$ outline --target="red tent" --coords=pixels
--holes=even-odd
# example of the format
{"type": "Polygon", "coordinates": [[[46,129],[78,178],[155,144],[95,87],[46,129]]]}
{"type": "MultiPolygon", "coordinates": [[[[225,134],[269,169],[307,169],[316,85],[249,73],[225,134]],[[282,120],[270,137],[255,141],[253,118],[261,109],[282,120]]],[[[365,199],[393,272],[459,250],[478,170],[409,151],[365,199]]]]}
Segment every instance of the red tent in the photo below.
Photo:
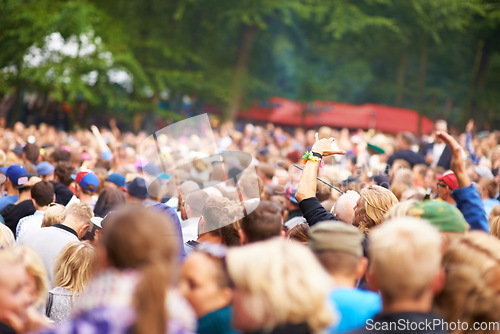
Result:
{"type": "Polygon", "coordinates": [[[247,110],[237,113],[239,117],[245,119],[271,122],[275,124],[295,126],[303,126],[309,128],[319,127],[323,125],[339,128],[362,129],[375,129],[382,132],[393,133],[404,131],[409,131],[416,134],[418,130],[419,119],[421,123],[421,133],[431,133],[433,128],[433,121],[426,117],[420,117],[416,111],[409,109],[373,104],[356,105],[329,101],[315,101],[311,103],[305,103],[278,97],[273,97],[269,100],[270,106],[254,105],[247,110]]]}

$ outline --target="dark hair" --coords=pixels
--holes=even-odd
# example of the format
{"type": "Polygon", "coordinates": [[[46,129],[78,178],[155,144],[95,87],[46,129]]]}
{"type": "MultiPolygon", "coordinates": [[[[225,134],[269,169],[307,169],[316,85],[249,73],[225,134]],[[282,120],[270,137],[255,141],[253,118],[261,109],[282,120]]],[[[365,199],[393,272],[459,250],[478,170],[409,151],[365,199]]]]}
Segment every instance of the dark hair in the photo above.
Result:
{"type": "Polygon", "coordinates": [[[135,288],[132,305],[135,311],[135,322],[130,332],[136,334],[143,333],[166,333],[168,315],[165,301],[167,297],[167,292],[173,282],[173,273],[177,259],[178,243],[172,240],[179,237],[174,229],[172,221],[165,215],[155,210],[138,205],[127,205],[114,212],[106,223],[106,228],[102,229],[100,241],[106,250],[107,258],[111,267],[121,270],[126,269],[134,269],[140,271],[140,280],[135,288]]]}
{"type": "Polygon", "coordinates": [[[56,164],[60,162],[70,162],[71,160],[71,153],[65,150],[60,149],[56,149],[50,156],[50,157],[53,161],[56,164]]]}
{"type": "Polygon", "coordinates": [[[53,185],[49,182],[45,181],[42,181],[35,184],[31,189],[31,196],[38,206],[43,207],[48,205],[54,201],[54,189],[53,185]]]}
{"type": "Polygon", "coordinates": [[[280,235],[282,227],[282,222],[281,209],[278,204],[270,201],[261,201],[258,207],[252,212],[241,219],[241,227],[246,237],[248,243],[253,242],[262,241],[280,235]]]}
{"type": "Polygon", "coordinates": [[[118,205],[126,203],[126,197],[123,191],[113,188],[105,188],[99,196],[94,209],[94,214],[99,217],[104,217],[118,205]]]}
{"type": "Polygon", "coordinates": [[[27,143],[23,148],[23,152],[25,155],[26,159],[32,163],[32,164],[36,164],[38,160],[40,152],[40,151],[39,147],[35,144],[27,143]]]}
{"type": "Polygon", "coordinates": [[[74,171],[74,169],[72,166],[69,162],[58,162],[55,167],[54,173],[54,177],[58,177],[58,182],[68,187],[73,181],[72,177],[71,179],[71,175],[74,171]]]}
{"type": "MultiPolygon", "coordinates": [[[[203,207],[204,207],[209,195],[204,191],[200,190],[187,194],[186,196],[184,205],[188,205],[194,216],[194,217],[198,217],[202,215],[203,207]]],[[[187,217],[190,218],[192,217],[187,217]]]]}
{"type": "Polygon", "coordinates": [[[301,223],[302,224],[298,224],[292,228],[287,232],[286,237],[291,240],[294,240],[301,243],[307,243],[309,239],[308,234],[309,226],[310,225],[301,223]]]}
{"type": "Polygon", "coordinates": [[[241,244],[239,235],[234,223],[228,225],[221,228],[220,229],[220,233],[222,241],[223,244],[227,246],[238,246],[241,244]]]}

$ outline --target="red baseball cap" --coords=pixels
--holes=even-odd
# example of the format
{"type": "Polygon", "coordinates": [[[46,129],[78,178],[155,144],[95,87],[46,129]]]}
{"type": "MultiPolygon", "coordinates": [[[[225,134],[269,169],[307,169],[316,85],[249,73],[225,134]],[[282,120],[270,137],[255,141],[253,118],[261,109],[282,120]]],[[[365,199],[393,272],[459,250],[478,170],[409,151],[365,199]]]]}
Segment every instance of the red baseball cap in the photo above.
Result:
{"type": "Polygon", "coordinates": [[[458,181],[453,171],[449,170],[447,171],[441,175],[437,175],[436,178],[438,180],[442,180],[453,190],[457,189],[458,187],[458,181]]]}

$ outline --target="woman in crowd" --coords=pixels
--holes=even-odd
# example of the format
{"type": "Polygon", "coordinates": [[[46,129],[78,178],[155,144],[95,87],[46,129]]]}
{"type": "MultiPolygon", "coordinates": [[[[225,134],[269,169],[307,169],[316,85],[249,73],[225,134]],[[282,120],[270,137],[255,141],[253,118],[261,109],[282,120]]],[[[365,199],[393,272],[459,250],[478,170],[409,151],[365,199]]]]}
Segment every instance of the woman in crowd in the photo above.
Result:
{"type": "Polygon", "coordinates": [[[230,249],[226,258],[229,275],[235,286],[233,301],[234,314],[233,319],[233,324],[235,328],[246,333],[319,333],[334,322],[333,311],[328,304],[327,299],[332,287],[332,281],[310,250],[305,246],[280,238],[276,238],[266,241],[252,244],[242,247],[230,249]]]}
{"type": "Polygon", "coordinates": [[[201,334],[218,333],[222,334],[227,333],[236,333],[231,327],[231,320],[232,310],[230,306],[233,294],[229,278],[225,267],[223,261],[226,255],[226,248],[223,246],[205,243],[199,245],[186,259],[182,266],[179,290],[186,299],[192,306],[198,318],[198,328],[197,333],[201,334]]]}
{"type": "Polygon", "coordinates": [[[19,254],[21,260],[25,267],[28,274],[27,276],[28,280],[27,288],[31,297],[32,305],[34,308],[40,311],[44,310],[46,299],[48,286],[47,275],[44,265],[39,256],[30,248],[23,246],[18,246],[13,249],[19,254]]]}
{"type": "Polygon", "coordinates": [[[46,311],[46,315],[51,319],[56,322],[64,321],[70,319],[74,299],[83,292],[93,273],[95,258],[95,251],[92,245],[88,242],[74,242],[69,244],[63,249],[58,258],[55,265],[54,282],[55,288],[49,291],[49,296],[46,311]]]}
{"type": "Polygon", "coordinates": [[[59,327],[46,331],[45,333],[122,333],[161,333],[178,334],[187,332],[178,321],[171,318],[167,312],[167,292],[172,283],[177,261],[177,236],[170,221],[164,215],[151,209],[131,205],[118,210],[107,220],[96,248],[97,265],[99,272],[87,287],[85,292],[79,299],[73,310],[73,319],[69,322],[63,322],[59,327]]]}

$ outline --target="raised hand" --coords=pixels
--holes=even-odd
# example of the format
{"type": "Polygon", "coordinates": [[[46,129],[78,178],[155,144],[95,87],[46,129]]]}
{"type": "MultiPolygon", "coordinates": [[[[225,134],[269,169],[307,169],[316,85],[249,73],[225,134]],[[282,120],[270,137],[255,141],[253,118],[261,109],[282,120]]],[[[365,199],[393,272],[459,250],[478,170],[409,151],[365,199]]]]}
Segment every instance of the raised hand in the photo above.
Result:
{"type": "Polygon", "coordinates": [[[455,174],[457,178],[460,188],[466,187],[471,184],[470,180],[466,172],[465,162],[463,158],[462,149],[460,145],[452,136],[445,132],[436,132],[436,136],[445,142],[450,148],[452,153],[452,157],[450,167],[455,174]]]}
{"type": "Polygon", "coordinates": [[[335,150],[332,148],[332,144],[334,140],[334,138],[333,137],[320,139],[319,141],[318,134],[316,132],[315,137],[316,141],[311,150],[314,152],[320,153],[321,155],[326,156],[336,154],[344,155],[346,151],[340,150],[335,150]]]}

